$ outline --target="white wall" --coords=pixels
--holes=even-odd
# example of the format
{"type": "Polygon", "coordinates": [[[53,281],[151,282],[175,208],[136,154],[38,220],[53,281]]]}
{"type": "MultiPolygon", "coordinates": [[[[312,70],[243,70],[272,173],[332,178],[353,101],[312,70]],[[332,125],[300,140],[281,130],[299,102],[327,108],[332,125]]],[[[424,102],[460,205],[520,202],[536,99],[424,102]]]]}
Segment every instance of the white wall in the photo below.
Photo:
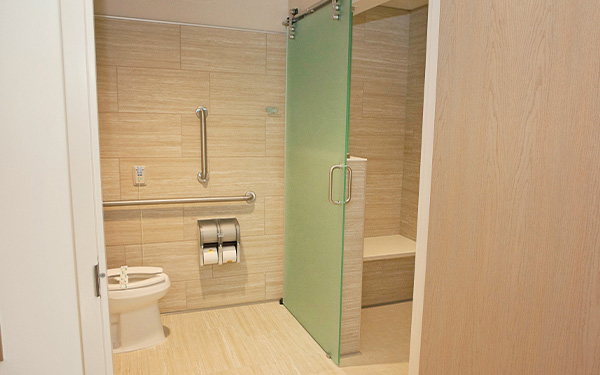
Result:
{"type": "Polygon", "coordinates": [[[35,1],[1,1],[0,4],[0,103],[0,295],[0,322],[2,329],[5,362],[0,362],[0,375],[62,374],[76,375],[82,373],[82,366],[76,285],[66,128],[59,0],[35,1]]]}
{"type": "Polygon", "coordinates": [[[95,14],[178,22],[249,29],[279,32],[286,32],[282,24],[288,14],[288,5],[286,0],[161,0],[95,0],[95,14]]]}

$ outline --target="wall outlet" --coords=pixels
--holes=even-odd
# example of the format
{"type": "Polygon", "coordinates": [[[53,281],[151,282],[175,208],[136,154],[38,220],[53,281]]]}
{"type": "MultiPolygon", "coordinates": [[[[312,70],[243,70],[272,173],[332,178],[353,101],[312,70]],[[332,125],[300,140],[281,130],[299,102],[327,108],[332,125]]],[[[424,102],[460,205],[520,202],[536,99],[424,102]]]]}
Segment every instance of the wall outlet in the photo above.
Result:
{"type": "Polygon", "coordinates": [[[136,186],[146,186],[146,167],[144,166],[133,166],[133,185],[136,186]]]}

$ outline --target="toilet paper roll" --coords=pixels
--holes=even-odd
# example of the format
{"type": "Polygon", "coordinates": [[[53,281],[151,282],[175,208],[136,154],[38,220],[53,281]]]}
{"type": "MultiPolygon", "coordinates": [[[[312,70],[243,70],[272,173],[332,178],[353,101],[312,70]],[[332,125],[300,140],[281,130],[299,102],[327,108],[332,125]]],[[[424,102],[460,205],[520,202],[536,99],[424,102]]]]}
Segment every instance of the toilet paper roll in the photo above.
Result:
{"type": "Polygon", "coordinates": [[[235,221],[228,219],[224,219],[220,221],[220,229],[223,243],[224,242],[228,242],[237,241],[237,233],[236,228],[235,221]]]}
{"type": "Polygon", "coordinates": [[[223,254],[223,263],[229,263],[234,262],[234,264],[237,260],[237,254],[236,247],[234,246],[225,246],[222,248],[223,254]]]}
{"type": "Polygon", "coordinates": [[[203,261],[204,265],[217,264],[218,262],[218,255],[216,247],[211,247],[213,248],[205,248],[203,251],[203,261]]]}
{"type": "Polygon", "coordinates": [[[218,230],[217,226],[215,221],[215,223],[203,223],[201,227],[200,228],[202,238],[204,243],[214,243],[218,242],[218,230]]]}

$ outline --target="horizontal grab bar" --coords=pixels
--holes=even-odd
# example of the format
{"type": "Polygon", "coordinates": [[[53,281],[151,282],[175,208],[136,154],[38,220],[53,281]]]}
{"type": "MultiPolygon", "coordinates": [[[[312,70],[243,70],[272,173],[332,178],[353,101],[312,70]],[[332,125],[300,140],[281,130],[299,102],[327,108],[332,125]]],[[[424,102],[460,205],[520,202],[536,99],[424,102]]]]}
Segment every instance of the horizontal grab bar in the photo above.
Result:
{"type": "Polygon", "coordinates": [[[216,197],[192,198],[159,199],[147,200],[114,201],[104,201],[102,206],[107,207],[131,206],[148,205],[172,204],[195,203],[208,203],[231,202],[239,202],[243,201],[248,202],[253,202],[256,198],[256,194],[252,191],[248,191],[244,196],[216,197]]]}

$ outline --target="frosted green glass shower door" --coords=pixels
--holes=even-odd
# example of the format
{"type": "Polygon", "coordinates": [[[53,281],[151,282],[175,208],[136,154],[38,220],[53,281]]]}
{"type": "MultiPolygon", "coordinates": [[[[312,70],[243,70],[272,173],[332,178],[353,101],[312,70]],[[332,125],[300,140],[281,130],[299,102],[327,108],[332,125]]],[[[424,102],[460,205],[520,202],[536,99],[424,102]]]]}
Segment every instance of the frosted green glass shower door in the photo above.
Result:
{"type": "Polygon", "coordinates": [[[346,172],[344,168],[334,169],[330,197],[341,204],[332,204],[329,200],[329,179],[331,167],[335,165],[345,166],[348,146],[351,29],[352,21],[351,0],[340,0],[340,20],[332,20],[332,9],[329,4],[295,23],[295,39],[288,39],[285,154],[285,212],[283,301],[287,308],[330,356],[339,364],[340,342],[341,303],[346,172]]]}

